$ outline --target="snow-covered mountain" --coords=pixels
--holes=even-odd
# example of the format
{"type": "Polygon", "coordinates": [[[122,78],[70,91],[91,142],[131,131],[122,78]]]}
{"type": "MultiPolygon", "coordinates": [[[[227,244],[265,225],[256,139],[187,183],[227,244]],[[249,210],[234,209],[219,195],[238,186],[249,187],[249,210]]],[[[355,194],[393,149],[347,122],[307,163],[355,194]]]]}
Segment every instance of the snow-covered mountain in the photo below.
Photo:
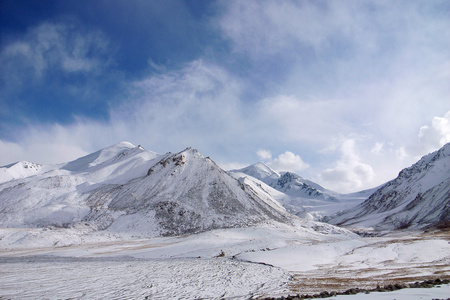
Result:
{"type": "Polygon", "coordinates": [[[330,215],[348,208],[353,207],[365,200],[375,190],[369,190],[351,194],[340,194],[326,189],[318,184],[291,172],[278,172],[263,163],[260,162],[241,169],[229,171],[230,175],[247,184],[253,186],[253,190],[258,190],[258,194],[266,194],[280,203],[290,212],[300,217],[318,220],[322,220],[325,216],[330,215]]]}
{"type": "Polygon", "coordinates": [[[353,209],[346,211],[331,218],[330,223],[345,226],[371,228],[378,230],[409,228],[423,228],[428,226],[447,225],[450,221],[450,142],[438,150],[421,158],[418,162],[400,172],[397,178],[383,185],[365,201],[353,209]]]}
{"type": "Polygon", "coordinates": [[[20,161],[13,164],[8,165],[0,168],[0,183],[1,183],[15,179],[24,178],[30,176],[36,175],[42,172],[42,165],[29,162],[25,161],[20,161]]]}
{"type": "Polygon", "coordinates": [[[303,178],[300,176],[291,172],[276,172],[263,163],[259,162],[239,170],[232,170],[231,173],[243,173],[251,176],[265,183],[275,189],[283,193],[292,197],[308,198],[313,199],[319,199],[329,201],[338,201],[337,197],[339,194],[324,188],[318,184],[303,178]]]}
{"type": "Polygon", "coordinates": [[[243,227],[270,221],[289,222],[290,216],[283,207],[271,198],[260,199],[246,187],[217,166],[212,160],[203,156],[196,150],[189,148],[179,153],[159,155],[128,143],[123,142],[65,164],[40,166],[35,168],[30,172],[26,164],[20,163],[1,168],[3,182],[0,186],[0,227],[40,227],[47,226],[68,227],[81,225],[100,230],[107,229],[113,232],[134,232],[148,236],[171,235],[199,232],[216,228],[243,227]]]}

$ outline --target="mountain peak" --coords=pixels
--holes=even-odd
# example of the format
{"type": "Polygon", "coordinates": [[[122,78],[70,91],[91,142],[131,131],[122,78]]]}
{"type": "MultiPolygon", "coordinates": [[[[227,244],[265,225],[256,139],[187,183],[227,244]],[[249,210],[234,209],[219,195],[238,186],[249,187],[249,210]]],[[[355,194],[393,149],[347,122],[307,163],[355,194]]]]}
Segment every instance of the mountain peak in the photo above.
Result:
{"type": "Polygon", "coordinates": [[[63,168],[70,171],[82,171],[87,169],[101,164],[113,158],[122,156],[129,151],[134,149],[145,150],[141,147],[137,147],[131,143],[124,141],[104,148],[100,150],[77,159],[73,161],[67,163],[63,168]]]}
{"type": "Polygon", "coordinates": [[[241,172],[256,178],[263,181],[267,178],[276,179],[280,177],[280,174],[265,164],[261,162],[259,162],[239,170],[234,170],[230,172],[241,172]]]}
{"type": "Polygon", "coordinates": [[[182,154],[182,153],[186,154],[199,155],[203,157],[203,156],[197,149],[190,147],[188,147],[186,148],[178,153],[178,154],[182,154]]]}
{"type": "Polygon", "coordinates": [[[42,171],[42,165],[26,161],[20,161],[0,168],[0,183],[2,183],[14,179],[24,178],[30,176],[38,174],[42,171]]]}
{"type": "MultiPolygon", "coordinates": [[[[147,173],[148,177],[156,171],[158,172],[163,169],[169,170],[170,169],[175,169],[184,168],[186,164],[191,163],[200,163],[207,160],[198,150],[191,147],[189,147],[177,153],[172,153],[170,152],[164,155],[160,160],[160,161],[150,168],[147,173]]],[[[179,173],[183,170],[177,170],[179,171],[171,170],[172,174],[179,173]]],[[[212,160],[208,160],[212,162],[212,160]]]]}

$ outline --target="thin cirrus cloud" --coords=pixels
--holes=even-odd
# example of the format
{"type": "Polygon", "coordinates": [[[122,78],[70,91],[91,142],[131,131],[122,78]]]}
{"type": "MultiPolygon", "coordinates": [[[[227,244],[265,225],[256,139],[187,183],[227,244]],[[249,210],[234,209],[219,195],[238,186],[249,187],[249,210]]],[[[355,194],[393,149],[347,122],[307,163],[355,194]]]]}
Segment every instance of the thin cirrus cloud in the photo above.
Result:
{"type": "MultiPolygon", "coordinates": [[[[115,50],[109,43],[108,39],[101,31],[90,29],[73,21],[59,22],[45,22],[30,28],[22,35],[15,35],[4,40],[11,42],[4,44],[0,51],[0,63],[2,67],[0,71],[0,128],[13,124],[25,125],[36,122],[47,122],[70,123],[78,115],[92,115],[105,117],[106,109],[103,101],[110,96],[111,91],[104,88],[106,80],[111,78],[110,69],[113,65],[113,54],[115,50]]],[[[3,131],[12,132],[10,128],[3,131]]]]}

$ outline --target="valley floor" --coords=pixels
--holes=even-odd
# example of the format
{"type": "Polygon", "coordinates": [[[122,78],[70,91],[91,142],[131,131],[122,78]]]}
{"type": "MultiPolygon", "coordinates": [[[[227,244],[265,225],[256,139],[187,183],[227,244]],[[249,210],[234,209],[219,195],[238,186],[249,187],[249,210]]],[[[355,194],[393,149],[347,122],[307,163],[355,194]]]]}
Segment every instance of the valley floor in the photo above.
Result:
{"type": "MultiPolygon", "coordinates": [[[[450,279],[450,232],[438,232],[420,233],[402,232],[386,236],[365,238],[354,235],[337,234],[319,235],[281,226],[277,228],[220,229],[196,235],[148,239],[115,239],[111,236],[104,236],[100,242],[88,241],[82,244],[67,244],[60,246],[45,245],[38,241],[45,240],[45,233],[35,235],[35,243],[28,237],[27,246],[9,242],[20,233],[9,230],[0,229],[0,299],[146,299],[193,299],[197,298],[216,299],[244,299],[318,293],[324,291],[343,291],[350,288],[372,288],[393,283],[422,281],[428,279],[450,279]]],[[[416,289],[412,292],[404,291],[412,299],[426,299],[439,298],[449,290],[448,286],[430,289],[416,289]],[[426,298],[416,298],[407,293],[425,294],[426,298]]]]}

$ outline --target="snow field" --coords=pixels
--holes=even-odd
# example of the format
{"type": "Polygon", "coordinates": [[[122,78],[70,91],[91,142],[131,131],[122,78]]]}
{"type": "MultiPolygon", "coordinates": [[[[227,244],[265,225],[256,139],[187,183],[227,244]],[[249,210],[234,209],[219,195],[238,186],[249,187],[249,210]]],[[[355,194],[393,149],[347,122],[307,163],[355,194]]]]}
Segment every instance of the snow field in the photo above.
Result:
{"type": "MultiPolygon", "coordinates": [[[[323,291],[344,291],[349,288],[371,288],[400,281],[409,283],[429,279],[450,278],[450,248],[448,234],[414,234],[364,238],[349,234],[323,234],[282,224],[271,224],[266,227],[223,229],[213,230],[202,234],[146,239],[139,239],[96,232],[78,236],[73,233],[65,240],[62,232],[57,235],[62,246],[44,245],[38,232],[32,237],[24,237],[24,232],[12,233],[15,229],[8,229],[9,235],[2,234],[0,257],[0,286],[4,287],[0,295],[19,300],[12,291],[21,291],[32,296],[58,295],[59,299],[72,295],[76,299],[93,299],[105,295],[113,299],[152,296],[151,299],[170,298],[190,299],[194,298],[235,297],[246,300],[251,295],[274,296],[303,293],[319,293],[323,291]],[[60,286],[68,281],[72,287],[67,292],[60,286]],[[11,240],[20,233],[19,247],[11,240]],[[37,285],[35,294],[27,291],[33,284],[37,285]],[[108,287],[111,281],[118,288],[108,287]]],[[[55,233],[51,232],[49,236],[55,238],[55,233]]],[[[40,234],[48,234],[48,229],[40,234]]]]}
{"type": "Polygon", "coordinates": [[[139,299],[198,299],[221,299],[225,298],[242,299],[286,292],[286,284],[290,279],[290,275],[279,268],[218,258],[212,259],[174,259],[144,260],[120,257],[104,259],[95,258],[20,257],[22,258],[0,258],[0,296],[9,299],[139,299]]]}

